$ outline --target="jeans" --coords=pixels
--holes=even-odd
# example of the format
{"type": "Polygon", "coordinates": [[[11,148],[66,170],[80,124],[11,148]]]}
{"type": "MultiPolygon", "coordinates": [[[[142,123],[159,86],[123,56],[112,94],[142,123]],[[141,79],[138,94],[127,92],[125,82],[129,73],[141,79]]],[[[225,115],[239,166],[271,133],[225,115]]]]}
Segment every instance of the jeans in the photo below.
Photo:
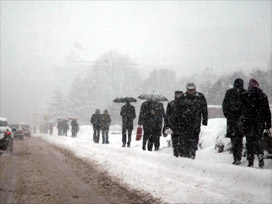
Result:
{"type": "Polygon", "coordinates": [[[108,129],[104,129],[103,131],[102,129],[102,138],[103,142],[101,143],[105,144],[108,144],[109,143],[108,136],[109,130],[108,129]]]}
{"type": "Polygon", "coordinates": [[[93,127],[93,140],[95,143],[99,143],[100,135],[100,128],[93,127]]]}

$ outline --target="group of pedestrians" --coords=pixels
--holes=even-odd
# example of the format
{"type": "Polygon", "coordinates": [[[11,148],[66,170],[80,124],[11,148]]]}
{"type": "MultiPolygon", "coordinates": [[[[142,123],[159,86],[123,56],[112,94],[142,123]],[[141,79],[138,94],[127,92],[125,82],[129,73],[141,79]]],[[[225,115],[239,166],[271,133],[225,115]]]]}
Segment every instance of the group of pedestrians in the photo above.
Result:
{"type": "Polygon", "coordinates": [[[172,139],[173,151],[174,156],[179,157],[185,157],[195,159],[196,155],[196,152],[198,148],[199,136],[201,124],[207,126],[208,120],[208,116],[207,103],[205,98],[203,94],[196,91],[196,85],[193,83],[187,83],[186,88],[186,92],[178,91],[175,92],[175,99],[168,103],[166,112],[165,123],[165,134],[171,134],[172,139]]]}
{"type": "Polygon", "coordinates": [[[57,123],[58,135],[61,136],[67,136],[67,133],[69,129],[68,121],[64,119],[58,119],[57,123]]]}
{"type": "Polygon", "coordinates": [[[95,112],[92,116],[90,122],[92,123],[93,127],[93,140],[95,143],[99,143],[100,137],[100,129],[102,132],[102,143],[105,144],[109,144],[109,127],[111,122],[111,118],[109,114],[108,115],[108,110],[104,110],[104,114],[100,114],[100,110],[98,109],[97,108],[95,112]]]}
{"type": "MultiPolygon", "coordinates": [[[[183,157],[195,159],[198,147],[201,124],[207,127],[208,121],[208,110],[206,98],[203,94],[197,91],[195,83],[187,83],[185,94],[181,91],[176,91],[174,95],[174,100],[169,102],[165,113],[163,103],[155,100],[148,100],[142,103],[140,110],[138,121],[138,126],[143,129],[142,149],[150,151],[154,150],[158,151],[160,147],[160,139],[161,135],[166,136],[171,133],[173,152],[174,157],[183,157]]],[[[234,87],[226,91],[222,106],[223,112],[227,120],[227,132],[226,137],[231,139],[234,162],[232,163],[238,166],[241,162],[243,143],[243,137],[246,137],[247,158],[249,167],[253,166],[254,158],[254,154],[257,154],[259,162],[259,167],[263,167],[264,163],[263,134],[265,130],[268,134],[271,127],[271,112],[266,94],[262,91],[257,80],[251,79],[248,86],[248,90],[244,90],[243,79],[237,78],[234,82],[234,87]]],[[[133,127],[133,121],[136,117],[135,107],[131,105],[127,100],[126,104],[122,106],[120,114],[122,118],[122,147],[130,147],[133,127]]],[[[108,135],[111,118],[106,109],[102,115],[98,108],[91,118],[91,122],[94,130],[93,139],[95,143],[99,143],[100,129],[102,133],[103,144],[109,144],[108,135]]]]}
{"type": "Polygon", "coordinates": [[[271,113],[267,96],[260,87],[259,82],[252,78],[249,82],[248,88],[246,91],[244,88],[244,83],[242,79],[238,78],[234,82],[233,88],[227,90],[224,98],[222,106],[223,112],[227,120],[227,132],[226,137],[230,138],[231,140],[234,162],[233,160],[233,164],[237,165],[241,164],[242,151],[243,147],[243,137],[246,136],[246,143],[248,166],[251,167],[254,165],[254,155],[256,154],[258,158],[260,168],[264,168],[264,154],[263,139],[264,133],[270,134],[271,122],[271,113]]]}
{"type": "MultiPolygon", "coordinates": [[[[68,120],[64,119],[58,119],[57,123],[58,135],[59,136],[67,136],[69,128],[68,120]]],[[[77,137],[77,135],[79,131],[79,125],[77,121],[77,119],[73,118],[72,117],[71,126],[71,137],[77,137]]],[[[50,126],[50,135],[54,134],[53,133],[53,123],[51,123],[50,126]]]]}
{"type": "MultiPolygon", "coordinates": [[[[194,159],[198,144],[201,122],[201,120],[203,125],[207,125],[208,118],[207,103],[203,94],[196,91],[196,87],[194,83],[187,83],[187,90],[185,94],[181,91],[176,91],[174,100],[168,103],[166,113],[163,105],[161,102],[154,100],[148,100],[142,103],[140,110],[138,121],[138,126],[142,127],[144,132],[142,142],[142,149],[150,151],[154,150],[158,151],[160,147],[160,139],[161,135],[167,136],[167,134],[171,134],[172,137],[174,154],[176,156],[186,157],[194,159]]],[[[122,135],[123,147],[130,147],[131,138],[131,134],[133,127],[133,120],[136,118],[135,107],[128,102],[122,107],[120,115],[122,116],[122,135]],[[128,140],[126,140],[126,131],[127,135],[128,140]]]]}

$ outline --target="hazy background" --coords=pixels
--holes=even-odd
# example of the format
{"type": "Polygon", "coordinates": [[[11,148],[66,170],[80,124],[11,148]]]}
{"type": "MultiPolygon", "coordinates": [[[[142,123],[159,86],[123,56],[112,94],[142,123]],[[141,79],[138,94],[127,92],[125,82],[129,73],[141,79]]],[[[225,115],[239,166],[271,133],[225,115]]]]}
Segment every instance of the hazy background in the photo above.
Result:
{"type": "MultiPolygon", "coordinates": [[[[157,1],[133,1],[129,2],[123,1],[21,1],[1,1],[1,96],[0,115],[6,117],[11,122],[33,122],[33,113],[46,113],[51,96],[58,89],[64,94],[68,94],[75,77],[84,77],[97,60],[104,54],[112,50],[116,50],[123,55],[129,56],[140,73],[142,78],[147,77],[152,70],[162,68],[173,70],[176,76],[184,78],[207,71],[221,75],[240,70],[247,72],[256,68],[265,69],[271,64],[271,1],[157,1]]],[[[216,79],[207,77],[202,79],[208,81],[216,79]]],[[[91,116],[93,110],[88,110],[91,116]]]]}

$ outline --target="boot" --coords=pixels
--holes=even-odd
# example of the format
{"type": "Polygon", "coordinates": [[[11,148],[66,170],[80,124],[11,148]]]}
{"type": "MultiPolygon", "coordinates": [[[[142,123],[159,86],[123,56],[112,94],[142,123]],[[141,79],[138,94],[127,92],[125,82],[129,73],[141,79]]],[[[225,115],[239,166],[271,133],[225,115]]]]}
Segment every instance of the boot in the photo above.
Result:
{"type": "Polygon", "coordinates": [[[259,156],[258,154],[259,166],[261,168],[265,167],[264,166],[264,155],[260,154],[259,156]]]}
{"type": "Polygon", "coordinates": [[[254,163],[253,165],[253,161],[248,161],[248,167],[253,167],[254,163]]]}
{"type": "Polygon", "coordinates": [[[232,164],[236,165],[240,165],[241,163],[241,161],[239,160],[235,160],[232,164]]]}

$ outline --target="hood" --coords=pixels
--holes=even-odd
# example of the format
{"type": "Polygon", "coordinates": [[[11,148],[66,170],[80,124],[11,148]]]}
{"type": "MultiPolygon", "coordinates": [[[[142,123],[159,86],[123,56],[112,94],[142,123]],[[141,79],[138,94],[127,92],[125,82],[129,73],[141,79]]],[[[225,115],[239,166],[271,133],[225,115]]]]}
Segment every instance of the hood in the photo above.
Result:
{"type": "Polygon", "coordinates": [[[256,80],[252,78],[252,80],[251,78],[249,82],[248,89],[258,88],[259,90],[260,88],[258,81],[256,81],[256,80]]]}
{"type": "Polygon", "coordinates": [[[241,78],[237,78],[236,80],[235,78],[234,84],[234,88],[243,88],[244,84],[243,80],[241,78]]]}

